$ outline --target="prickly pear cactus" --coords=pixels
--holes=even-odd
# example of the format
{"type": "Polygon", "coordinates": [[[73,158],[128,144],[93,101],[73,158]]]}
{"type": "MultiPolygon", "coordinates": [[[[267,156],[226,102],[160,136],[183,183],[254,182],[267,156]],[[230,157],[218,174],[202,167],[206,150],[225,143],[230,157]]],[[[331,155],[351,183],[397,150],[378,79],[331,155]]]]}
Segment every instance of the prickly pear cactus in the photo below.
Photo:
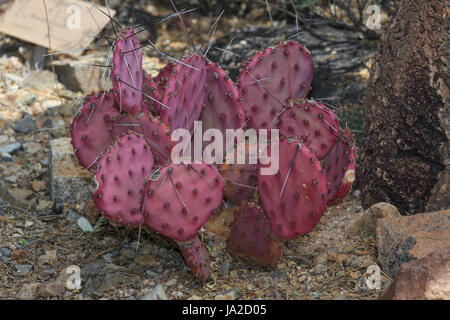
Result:
{"type": "Polygon", "coordinates": [[[289,41],[277,46],[266,48],[262,53],[257,53],[243,69],[239,79],[239,88],[248,121],[248,126],[257,129],[263,128],[268,129],[274,128],[278,117],[284,106],[289,100],[303,98],[308,94],[313,76],[313,65],[312,58],[308,50],[299,43],[289,41]]]}
{"type": "Polygon", "coordinates": [[[210,264],[210,260],[208,252],[204,244],[203,244],[198,236],[194,236],[193,240],[179,244],[180,249],[186,263],[194,275],[197,279],[203,282],[209,279],[211,272],[210,264]]]}
{"type": "Polygon", "coordinates": [[[145,222],[153,229],[165,236],[180,242],[191,241],[197,234],[200,229],[207,221],[213,213],[222,203],[224,183],[219,173],[214,167],[203,164],[194,164],[190,165],[178,164],[171,164],[162,168],[158,179],[148,181],[145,187],[146,194],[143,209],[145,222]]]}
{"type": "Polygon", "coordinates": [[[276,175],[261,175],[261,169],[264,165],[259,165],[258,180],[258,188],[262,204],[267,215],[270,221],[273,232],[278,239],[290,240],[310,232],[318,222],[326,208],[327,198],[327,182],[319,161],[315,155],[303,144],[295,140],[289,141],[283,138],[280,142],[280,152],[279,170],[276,175]]]}
{"type": "Polygon", "coordinates": [[[142,107],[142,93],[144,74],[142,66],[142,56],[143,56],[140,42],[135,35],[133,30],[129,29],[123,31],[116,41],[112,59],[113,65],[111,77],[116,95],[116,101],[119,107],[121,113],[123,111],[135,115],[141,111],[142,107]]]}
{"type": "Polygon", "coordinates": [[[271,225],[264,213],[256,204],[251,203],[247,203],[238,208],[235,213],[230,236],[228,240],[228,248],[231,254],[236,257],[245,261],[250,264],[271,267],[275,266],[282,255],[281,244],[274,240],[272,236],[271,225]]]}
{"type": "Polygon", "coordinates": [[[342,131],[337,142],[329,154],[325,158],[323,164],[328,183],[328,205],[332,206],[340,203],[351,189],[352,185],[355,180],[356,161],[355,154],[356,148],[354,143],[352,134],[348,131],[342,131]]]}
{"type": "Polygon", "coordinates": [[[340,127],[336,115],[328,107],[313,100],[304,101],[300,100],[287,102],[285,111],[281,114],[277,125],[280,131],[280,134],[286,137],[295,137],[302,141],[310,150],[314,151],[317,157],[321,159],[328,154],[336,143],[339,133],[340,127]]]}
{"type": "Polygon", "coordinates": [[[115,103],[114,96],[110,93],[105,94],[89,96],[75,117],[72,124],[71,134],[72,144],[77,158],[80,164],[87,169],[91,169],[94,164],[112,140],[112,136],[113,122],[115,118],[119,117],[119,112],[115,107],[115,103]]]}
{"type": "Polygon", "coordinates": [[[161,82],[164,78],[164,85],[160,87],[161,103],[162,109],[160,113],[162,121],[168,125],[173,130],[180,128],[187,129],[192,133],[194,122],[200,120],[203,107],[205,94],[206,68],[206,59],[197,52],[182,59],[178,63],[171,68],[165,69],[163,71],[164,76],[161,76],[161,82]]]}
{"type": "MultiPolygon", "coordinates": [[[[298,43],[290,41],[267,49],[255,55],[242,71],[237,88],[224,70],[197,51],[169,64],[154,79],[143,72],[141,43],[132,29],[124,29],[113,44],[107,64],[112,60],[111,77],[114,88],[113,92],[88,96],[73,121],[71,133],[73,146],[80,164],[94,173],[92,191],[95,205],[110,220],[124,226],[138,228],[148,227],[173,240],[178,244],[187,264],[197,279],[206,282],[211,273],[208,251],[197,234],[213,214],[222,204],[224,196],[239,206],[235,212],[228,248],[232,255],[251,264],[274,267],[282,254],[281,243],[309,233],[318,222],[327,206],[339,203],[351,188],[355,170],[355,147],[350,135],[341,130],[336,116],[326,105],[305,98],[310,89],[313,73],[313,65],[310,52],[298,43]],[[220,166],[220,172],[214,167],[203,163],[187,164],[172,164],[171,154],[175,145],[171,138],[173,130],[184,128],[193,133],[195,121],[202,121],[202,133],[216,131],[227,137],[227,129],[279,129],[281,133],[279,155],[279,171],[274,175],[263,175],[263,169],[269,165],[258,163],[259,149],[251,151],[251,140],[245,142],[245,164],[225,164],[220,166]]],[[[234,142],[224,146],[222,157],[226,162],[227,150],[237,158],[240,145],[234,142]]]]}
{"type": "MultiPolygon", "coordinates": [[[[209,129],[216,129],[220,131],[225,138],[226,136],[226,129],[243,129],[245,121],[245,115],[238,90],[229,76],[224,70],[213,63],[209,63],[207,67],[207,73],[205,87],[205,96],[203,112],[201,117],[203,132],[205,132],[209,129]]],[[[224,146],[223,155],[225,157],[227,151],[232,149],[233,146],[224,146]]]]}
{"type": "Polygon", "coordinates": [[[101,213],[111,220],[127,227],[140,227],[144,223],[141,210],[143,201],[144,181],[151,173],[154,162],[152,152],[142,136],[137,135],[133,133],[129,133],[108,147],[106,151],[96,165],[96,171],[93,179],[92,190],[94,202],[101,213]]]}

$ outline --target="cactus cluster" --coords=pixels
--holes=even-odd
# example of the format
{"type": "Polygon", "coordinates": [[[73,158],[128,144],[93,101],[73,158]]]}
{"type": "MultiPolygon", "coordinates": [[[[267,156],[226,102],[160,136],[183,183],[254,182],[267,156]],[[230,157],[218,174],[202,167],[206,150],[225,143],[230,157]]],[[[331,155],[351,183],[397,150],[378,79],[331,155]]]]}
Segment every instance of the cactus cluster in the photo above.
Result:
{"type": "MultiPolygon", "coordinates": [[[[116,223],[133,228],[149,228],[175,241],[179,246],[186,263],[196,277],[203,281],[209,278],[210,272],[208,251],[200,239],[198,233],[223,202],[224,198],[237,205],[227,249],[236,257],[257,265],[274,266],[281,257],[283,243],[312,231],[328,205],[334,205],[344,198],[354,180],[355,160],[355,148],[349,133],[340,129],[337,118],[332,110],[319,102],[306,99],[313,76],[313,65],[310,53],[299,43],[290,41],[270,47],[255,55],[242,70],[237,86],[225,71],[197,50],[169,64],[154,78],[143,71],[141,43],[132,29],[123,29],[115,42],[107,61],[112,64],[110,75],[113,90],[88,96],[73,120],[71,133],[74,150],[80,164],[93,173],[92,193],[95,204],[103,215],[116,223]],[[279,171],[274,175],[261,175],[264,163],[210,165],[203,163],[173,163],[170,155],[176,143],[171,138],[171,130],[182,128],[193,132],[195,121],[202,121],[202,130],[219,129],[226,136],[226,129],[279,129],[279,171]]],[[[248,156],[249,143],[244,147],[248,156]]]]}

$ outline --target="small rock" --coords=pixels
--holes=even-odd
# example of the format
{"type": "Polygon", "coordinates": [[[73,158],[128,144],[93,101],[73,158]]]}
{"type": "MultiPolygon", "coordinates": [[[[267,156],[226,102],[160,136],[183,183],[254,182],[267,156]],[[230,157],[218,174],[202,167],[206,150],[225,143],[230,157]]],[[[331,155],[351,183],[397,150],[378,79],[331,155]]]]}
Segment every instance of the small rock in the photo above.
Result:
{"type": "Polygon", "coordinates": [[[69,138],[63,138],[59,139],[53,140],[50,143],[50,154],[51,171],[50,175],[51,187],[51,200],[57,204],[62,204],[66,203],[75,204],[91,200],[91,195],[89,187],[91,182],[91,176],[89,172],[81,167],[75,157],[72,145],[69,138]]]}
{"type": "Polygon", "coordinates": [[[34,225],[34,222],[30,221],[26,221],[25,224],[25,228],[29,228],[34,225]]]}
{"type": "Polygon", "coordinates": [[[31,184],[32,190],[36,192],[42,191],[46,189],[46,185],[44,181],[32,181],[31,184]]]}
{"type": "Polygon", "coordinates": [[[227,260],[225,260],[221,265],[219,269],[220,272],[222,276],[226,276],[229,275],[229,274],[233,268],[233,265],[227,260]]]}
{"type": "Polygon", "coordinates": [[[13,175],[6,177],[5,180],[12,183],[17,183],[17,181],[20,175],[18,174],[13,174],[13,175]]]}
{"type": "Polygon", "coordinates": [[[137,257],[136,256],[135,262],[140,265],[145,266],[151,266],[156,264],[157,260],[157,259],[154,255],[148,254],[142,254],[137,257]]]}
{"type": "Polygon", "coordinates": [[[408,262],[403,264],[400,268],[395,279],[388,288],[383,291],[379,297],[380,300],[450,300],[450,246],[436,251],[423,258],[408,262]]]}
{"type": "Polygon", "coordinates": [[[25,203],[29,200],[30,200],[33,194],[31,190],[21,189],[17,188],[13,188],[9,190],[8,191],[9,195],[14,198],[14,200],[24,203],[25,203]]]}
{"type": "Polygon", "coordinates": [[[108,263],[112,263],[112,254],[110,253],[108,253],[102,256],[104,260],[108,263]]]}
{"type": "Polygon", "coordinates": [[[23,79],[21,83],[21,87],[25,89],[35,89],[41,91],[54,91],[55,82],[54,78],[53,73],[47,70],[37,70],[29,74],[23,79]]]}
{"type": "Polygon", "coordinates": [[[392,277],[394,277],[402,264],[409,261],[426,257],[429,254],[437,249],[446,247],[450,242],[450,209],[408,216],[389,217],[378,220],[376,232],[376,240],[378,251],[378,263],[383,270],[392,277]]]}
{"type": "Polygon", "coordinates": [[[38,262],[41,264],[51,264],[49,265],[55,264],[58,260],[57,251],[55,250],[47,250],[44,255],[39,256],[38,258],[38,262]]]}
{"type": "Polygon", "coordinates": [[[0,254],[5,257],[11,257],[11,250],[9,248],[1,247],[0,248],[0,254]]]}
{"type": "Polygon", "coordinates": [[[322,294],[318,291],[313,291],[312,293],[311,291],[309,295],[311,299],[318,299],[321,295],[322,294]]]}
{"type": "Polygon", "coordinates": [[[5,135],[0,135],[0,146],[2,146],[7,145],[10,141],[9,136],[5,135]]]}
{"type": "Polygon", "coordinates": [[[26,134],[33,130],[37,130],[38,128],[34,119],[31,115],[27,115],[22,119],[13,127],[16,132],[20,133],[24,133],[26,134]]]}
{"type": "Polygon", "coordinates": [[[215,300],[237,300],[240,296],[240,287],[236,287],[234,288],[229,290],[223,293],[216,296],[215,295],[215,300]]]}
{"type": "Polygon", "coordinates": [[[323,274],[327,272],[328,271],[328,267],[326,265],[320,264],[318,265],[312,269],[311,273],[315,275],[323,274]]]}
{"type": "Polygon", "coordinates": [[[333,252],[329,254],[329,260],[337,262],[339,264],[343,264],[349,257],[349,255],[344,253],[338,252],[333,252]]]}
{"type": "Polygon", "coordinates": [[[64,59],[54,62],[55,68],[59,81],[69,89],[75,92],[84,92],[90,90],[95,91],[98,87],[98,83],[102,76],[103,70],[102,68],[96,68],[89,65],[94,64],[104,64],[102,57],[97,55],[88,54],[88,55],[83,56],[76,60],[72,59],[64,59]]]}
{"type": "Polygon", "coordinates": [[[8,153],[2,152],[1,154],[0,152],[0,157],[3,162],[12,162],[13,160],[12,156],[8,153]]]}
{"type": "Polygon", "coordinates": [[[362,265],[365,257],[364,256],[360,256],[352,255],[348,260],[347,258],[346,264],[352,267],[355,267],[360,268],[362,265]]]}
{"type": "Polygon", "coordinates": [[[32,93],[27,90],[20,89],[15,91],[8,94],[6,98],[8,101],[12,102],[16,105],[28,106],[32,104],[35,100],[36,98],[35,94],[32,93]]]}
{"type": "Polygon", "coordinates": [[[360,193],[360,190],[355,190],[353,193],[353,197],[357,199],[359,199],[361,191],[360,193]]]}
{"type": "Polygon", "coordinates": [[[40,283],[30,283],[32,284],[27,284],[22,287],[19,294],[18,298],[21,300],[34,300],[38,298],[37,291],[38,286],[39,288],[40,283]]]}
{"type": "Polygon", "coordinates": [[[313,261],[315,265],[322,264],[326,262],[327,262],[328,258],[328,253],[326,252],[322,252],[315,256],[314,255],[313,261]]]}
{"type": "Polygon", "coordinates": [[[120,272],[110,272],[105,275],[105,276],[99,288],[99,291],[103,292],[111,290],[114,290],[130,283],[130,277],[120,272]]]}
{"type": "Polygon", "coordinates": [[[50,281],[52,282],[47,282],[39,285],[37,289],[37,293],[42,297],[44,298],[51,297],[55,297],[59,296],[63,294],[65,290],[65,285],[62,283],[58,281],[50,281]]]}
{"type": "Polygon", "coordinates": [[[177,282],[177,281],[176,279],[172,279],[167,282],[165,284],[166,287],[170,287],[174,286],[177,282]]]}
{"type": "Polygon", "coordinates": [[[390,217],[396,217],[400,216],[400,213],[396,207],[391,205],[387,203],[382,202],[376,204],[372,206],[364,212],[358,220],[353,224],[349,231],[353,235],[376,236],[376,230],[377,220],[380,219],[390,217]]]}
{"type": "Polygon", "coordinates": [[[48,157],[46,157],[39,162],[44,166],[48,166],[49,162],[49,161],[48,157]]]}
{"type": "Polygon", "coordinates": [[[23,149],[24,149],[26,153],[33,154],[37,153],[38,152],[42,149],[42,146],[38,143],[32,142],[28,142],[23,144],[23,149]]]}
{"type": "Polygon", "coordinates": [[[164,290],[163,286],[160,284],[159,284],[151,290],[148,294],[141,298],[141,300],[168,300],[168,299],[164,290]]]}
{"type": "Polygon", "coordinates": [[[15,267],[18,273],[21,274],[25,274],[29,273],[32,269],[32,265],[15,265],[15,267]]]}
{"type": "Polygon", "coordinates": [[[17,142],[17,143],[10,144],[2,147],[0,149],[0,153],[4,153],[11,154],[21,149],[22,145],[22,144],[17,142]]]}

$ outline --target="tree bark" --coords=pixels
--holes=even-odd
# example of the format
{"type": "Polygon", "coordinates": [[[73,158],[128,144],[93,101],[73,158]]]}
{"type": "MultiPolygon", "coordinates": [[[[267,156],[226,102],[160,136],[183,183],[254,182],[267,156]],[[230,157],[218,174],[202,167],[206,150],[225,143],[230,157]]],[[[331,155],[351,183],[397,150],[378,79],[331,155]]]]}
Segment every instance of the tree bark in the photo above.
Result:
{"type": "Polygon", "coordinates": [[[450,155],[449,58],[450,54],[448,12],[448,2],[444,0],[404,0],[389,28],[380,41],[379,49],[372,68],[367,97],[364,131],[365,139],[363,143],[360,165],[357,171],[358,183],[364,207],[369,207],[378,202],[388,202],[396,206],[404,214],[432,211],[450,207],[450,155]]]}

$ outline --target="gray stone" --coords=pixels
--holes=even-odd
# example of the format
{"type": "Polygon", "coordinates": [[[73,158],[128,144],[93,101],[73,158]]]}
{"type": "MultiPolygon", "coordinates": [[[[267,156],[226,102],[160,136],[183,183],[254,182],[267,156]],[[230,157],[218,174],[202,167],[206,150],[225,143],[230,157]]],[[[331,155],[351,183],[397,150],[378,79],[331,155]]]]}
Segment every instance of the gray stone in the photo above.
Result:
{"type": "Polygon", "coordinates": [[[10,141],[9,137],[6,135],[0,135],[0,146],[3,146],[9,143],[10,141]]]}
{"type": "Polygon", "coordinates": [[[5,257],[10,257],[11,255],[11,250],[8,248],[1,247],[0,250],[0,255],[4,256],[5,257]]]}
{"type": "Polygon", "coordinates": [[[1,147],[0,149],[0,153],[4,153],[11,154],[17,151],[22,147],[21,143],[17,143],[19,142],[11,144],[1,147]]]}
{"type": "Polygon", "coordinates": [[[21,87],[25,89],[33,89],[41,91],[53,91],[55,84],[55,79],[53,73],[47,70],[37,70],[27,75],[21,82],[21,87]]]}
{"type": "Polygon", "coordinates": [[[0,153],[0,157],[2,161],[7,162],[12,162],[13,160],[12,156],[8,153],[6,153],[2,152],[4,153],[0,153]]]}
{"type": "Polygon", "coordinates": [[[37,289],[40,284],[41,283],[33,283],[29,284],[25,284],[21,289],[18,298],[21,300],[34,300],[38,298],[37,289]]]}
{"type": "Polygon", "coordinates": [[[21,274],[25,274],[29,273],[32,269],[32,265],[15,265],[15,267],[18,273],[21,274]]]}
{"type": "Polygon", "coordinates": [[[160,284],[159,284],[151,290],[148,294],[141,298],[141,300],[168,300],[164,289],[162,285],[160,284]]]}
{"type": "Polygon", "coordinates": [[[309,295],[311,299],[318,299],[321,295],[322,294],[318,291],[314,291],[309,294],[309,295]]]}
{"type": "Polygon", "coordinates": [[[23,144],[23,148],[27,153],[32,154],[37,153],[40,149],[41,151],[42,146],[38,143],[32,142],[28,142],[23,144]]]}
{"type": "Polygon", "coordinates": [[[105,68],[90,66],[94,64],[99,65],[104,65],[105,61],[105,58],[97,55],[88,55],[80,58],[81,60],[67,59],[55,61],[55,70],[58,76],[58,80],[70,90],[77,92],[94,91],[98,90],[98,83],[100,80],[105,68]]]}
{"type": "Polygon", "coordinates": [[[46,157],[39,162],[44,166],[48,166],[49,162],[49,158],[47,157],[46,157]]]}
{"type": "Polygon", "coordinates": [[[225,260],[221,265],[219,269],[220,273],[224,276],[230,275],[229,274],[233,268],[233,265],[227,260],[225,260]]]}
{"type": "Polygon", "coordinates": [[[42,297],[44,298],[51,297],[55,297],[60,296],[64,293],[65,289],[65,284],[58,281],[50,281],[52,282],[48,282],[40,284],[37,289],[37,293],[42,297]]]}
{"type": "Polygon", "coordinates": [[[19,133],[28,133],[33,130],[37,130],[38,129],[36,123],[34,119],[31,115],[26,115],[14,126],[14,130],[19,133]]]}
{"type": "Polygon", "coordinates": [[[62,138],[60,139],[52,140],[50,143],[51,185],[51,199],[57,204],[69,203],[74,204],[78,204],[87,201],[91,199],[91,195],[89,187],[91,182],[91,174],[79,165],[74,153],[72,145],[69,138],[62,138]]]}

